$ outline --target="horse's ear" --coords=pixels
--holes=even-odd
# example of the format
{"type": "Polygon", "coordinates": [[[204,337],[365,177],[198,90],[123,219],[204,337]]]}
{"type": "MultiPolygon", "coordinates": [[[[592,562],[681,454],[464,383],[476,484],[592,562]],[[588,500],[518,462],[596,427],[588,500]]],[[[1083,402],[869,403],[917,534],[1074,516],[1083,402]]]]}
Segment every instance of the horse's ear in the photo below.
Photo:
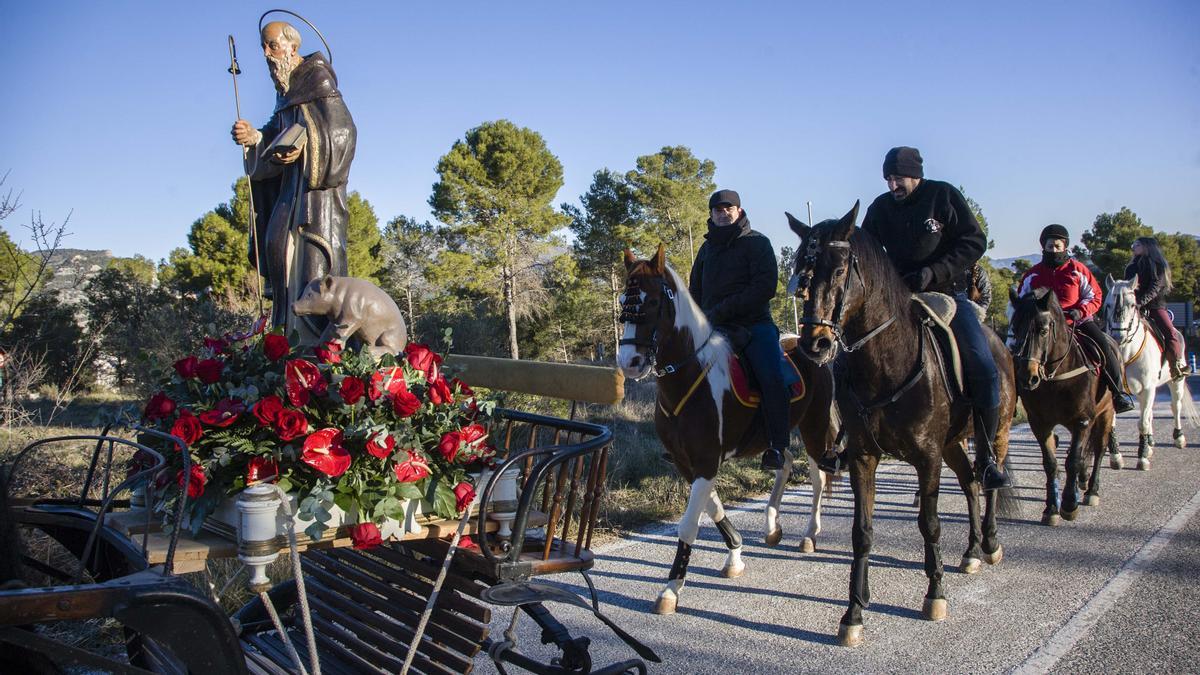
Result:
{"type": "Polygon", "coordinates": [[[1106,275],[1105,283],[1105,287],[1106,291],[1111,291],[1115,283],[1116,283],[1111,273],[1106,275]]]}
{"type": "Polygon", "coordinates": [[[788,212],[785,212],[790,229],[802,240],[806,237],[811,228],[788,212]]]}
{"type": "Polygon", "coordinates": [[[1034,295],[1036,304],[1040,310],[1048,310],[1050,306],[1050,299],[1054,294],[1045,288],[1040,288],[1035,291],[1034,295]]]}
{"type": "Polygon", "coordinates": [[[839,221],[834,232],[834,236],[836,239],[848,241],[853,235],[860,205],[860,203],[857,199],[851,210],[844,215],[839,221]]]}
{"type": "Polygon", "coordinates": [[[624,251],[624,263],[628,274],[637,265],[637,259],[627,247],[624,251]]]}
{"type": "Polygon", "coordinates": [[[660,243],[652,262],[655,273],[661,274],[666,271],[665,252],[664,244],[660,243]]]}
{"type": "Polygon", "coordinates": [[[1130,286],[1130,290],[1137,292],[1139,285],[1139,278],[1135,275],[1131,280],[1130,286]]]}

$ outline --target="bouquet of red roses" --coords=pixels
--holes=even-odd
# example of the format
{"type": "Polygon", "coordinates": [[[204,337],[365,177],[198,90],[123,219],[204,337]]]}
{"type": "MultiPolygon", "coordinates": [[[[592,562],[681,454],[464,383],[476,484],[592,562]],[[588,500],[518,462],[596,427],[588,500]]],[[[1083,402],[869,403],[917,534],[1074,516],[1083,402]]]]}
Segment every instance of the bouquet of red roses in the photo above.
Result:
{"type": "Polygon", "coordinates": [[[359,546],[379,543],[378,525],[389,519],[403,520],[408,500],[423,499],[424,512],[452,518],[470,504],[476,491],[467,470],[491,465],[494,449],[487,439],[486,423],[493,404],[476,400],[473,390],[442,372],[442,357],[422,344],[409,344],[399,358],[388,355],[377,361],[365,350],[346,350],[336,341],[302,351],[277,332],[207,338],[199,353],[180,359],[145,407],[144,422],[185,441],[192,458],[190,474],[185,476],[179,448],[152,442],[163,450],[168,466],[159,477],[168,514],[184,489],[188,495],[186,512],[194,532],[219,504],[252,483],[271,480],[298,499],[300,520],[313,522],[304,531],[318,539],[331,521],[330,509],[335,505],[359,523],[350,530],[359,546]]]}

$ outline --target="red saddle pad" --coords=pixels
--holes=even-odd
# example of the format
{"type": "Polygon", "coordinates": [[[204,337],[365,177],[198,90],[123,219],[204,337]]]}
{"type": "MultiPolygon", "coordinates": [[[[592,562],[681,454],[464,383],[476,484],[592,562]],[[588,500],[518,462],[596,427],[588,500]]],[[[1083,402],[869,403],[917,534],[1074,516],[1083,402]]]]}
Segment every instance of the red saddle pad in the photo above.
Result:
{"type": "MultiPolygon", "coordinates": [[[[751,387],[748,374],[741,362],[740,358],[735,355],[731,355],[730,376],[733,393],[741,405],[752,408],[757,407],[761,401],[761,395],[760,391],[751,387]]],[[[788,363],[796,372],[799,379],[791,386],[791,397],[790,401],[794,402],[802,398],[805,394],[805,386],[803,378],[789,354],[788,363]]]]}

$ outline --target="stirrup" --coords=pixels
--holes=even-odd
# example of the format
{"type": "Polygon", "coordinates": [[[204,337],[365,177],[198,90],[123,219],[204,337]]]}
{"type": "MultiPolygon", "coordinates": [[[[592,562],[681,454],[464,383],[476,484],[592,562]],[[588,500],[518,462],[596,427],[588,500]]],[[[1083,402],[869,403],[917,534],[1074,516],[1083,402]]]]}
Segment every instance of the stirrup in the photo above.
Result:
{"type": "Polygon", "coordinates": [[[842,453],[838,452],[828,453],[821,456],[817,460],[817,467],[822,471],[831,475],[839,473],[843,470],[842,453]]]}
{"type": "Polygon", "coordinates": [[[1132,394],[1124,392],[1115,393],[1113,399],[1114,410],[1118,414],[1134,410],[1137,406],[1137,400],[1132,394]]]}
{"type": "Polygon", "coordinates": [[[782,470],[786,461],[783,451],[775,448],[769,448],[763,452],[761,459],[761,468],[767,470],[782,470]]]}
{"type": "Polygon", "coordinates": [[[1000,489],[1013,487],[1013,483],[1011,477],[1008,473],[1002,470],[996,462],[990,461],[978,472],[981,485],[983,491],[992,491],[1000,489]]]}

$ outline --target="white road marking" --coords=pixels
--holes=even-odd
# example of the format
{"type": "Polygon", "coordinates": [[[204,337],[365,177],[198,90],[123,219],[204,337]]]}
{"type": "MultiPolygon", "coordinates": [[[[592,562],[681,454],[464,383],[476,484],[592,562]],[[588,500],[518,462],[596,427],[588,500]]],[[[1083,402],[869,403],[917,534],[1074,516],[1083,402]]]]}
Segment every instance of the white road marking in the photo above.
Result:
{"type": "Polygon", "coordinates": [[[1103,587],[1068,621],[1014,671],[1020,675],[1049,672],[1089,632],[1111,607],[1115,605],[1168,545],[1170,541],[1200,510],[1200,490],[1128,560],[1124,563],[1115,576],[1103,587]]]}

